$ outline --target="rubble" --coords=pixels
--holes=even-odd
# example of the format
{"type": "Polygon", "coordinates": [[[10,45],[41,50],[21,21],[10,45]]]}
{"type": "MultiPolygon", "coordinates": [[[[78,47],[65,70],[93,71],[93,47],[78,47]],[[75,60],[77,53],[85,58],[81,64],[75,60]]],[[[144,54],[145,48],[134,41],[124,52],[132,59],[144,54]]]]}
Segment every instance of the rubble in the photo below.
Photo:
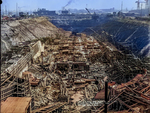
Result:
{"type": "MultiPolygon", "coordinates": [[[[27,60],[25,61],[28,62],[28,69],[21,72],[22,76],[21,80],[28,80],[31,86],[30,88],[32,100],[34,104],[32,108],[33,112],[42,112],[40,111],[49,112],[55,111],[72,112],[76,113],[79,112],[104,112],[104,105],[97,105],[99,104],[88,106],[78,106],[78,101],[88,101],[101,100],[104,104],[105,89],[105,81],[107,77],[109,89],[108,94],[109,100],[108,109],[114,111],[118,111],[131,112],[129,111],[141,112],[143,106],[146,112],[149,110],[150,91],[149,80],[144,65],[139,59],[135,59],[126,55],[120,51],[116,49],[113,45],[108,42],[101,42],[97,40],[92,36],[87,36],[81,33],[76,35],[60,30],[60,34],[58,31],[55,36],[49,36],[36,43],[40,43],[40,46],[33,46],[36,48],[42,48],[42,50],[33,52],[30,47],[30,52],[28,55],[32,56],[31,52],[35,54],[35,56],[31,58],[31,66],[27,60]]],[[[12,75],[8,73],[1,76],[3,81],[1,85],[6,84],[11,85],[14,81],[17,85],[19,82],[14,79],[15,73],[12,75]]],[[[20,64],[19,66],[23,68],[20,64]]],[[[14,71],[17,72],[17,70],[14,71]]]]}
{"type": "MultiPolygon", "coordinates": [[[[33,67],[35,68],[35,72],[41,73],[41,83],[37,87],[41,88],[45,91],[38,91],[41,92],[40,96],[34,98],[41,98],[41,100],[35,100],[37,108],[48,105],[50,103],[61,100],[60,98],[63,97],[65,101],[69,103],[69,108],[73,110],[78,109],[79,106],[73,107],[78,101],[82,100],[86,100],[97,99],[104,99],[104,78],[108,75],[108,80],[112,80],[118,82],[115,80],[122,80],[114,77],[119,75],[115,73],[121,74],[121,76],[130,76],[129,78],[126,78],[126,81],[134,77],[136,73],[143,73],[142,68],[136,64],[126,61],[128,63],[124,63],[128,57],[113,47],[111,49],[109,43],[100,43],[91,37],[87,38],[74,36],[75,37],[69,36],[73,39],[65,38],[59,38],[59,42],[63,42],[62,44],[58,43],[58,39],[54,39],[54,43],[50,43],[48,39],[45,43],[44,51],[41,56],[37,57],[34,62],[33,67]],[[97,95],[101,95],[101,97],[95,97],[99,90],[101,93],[97,95]],[[96,47],[90,46],[90,43],[96,45],[96,47]],[[43,98],[47,98],[48,102],[43,100],[43,98]],[[134,74],[131,76],[129,75],[133,72],[134,74]],[[83,40],[86,42],[82,43],[82,41],[83,40]],[[72,101],[75,104],[71,104],[72,101]],[[84,44],[84,46],[81,45],[84,44]],[[124,71],[127,70],[129,71],[124,71]]],[[[109,86],[113,86],[116,82],[111,82],[113,83],[109,83],[109,86]]],[[[133,58],[128,60],[134,60],[133,58]]],[[[32,94],[37,94],[36,92],[32,94]]],[[[81,109],[77,111],[82,111],[81,109]]]]}
{"type": "MultiPolygon", "coordinates": [[[[138,112],[138,113],[145,112],[149,112],[150,109],[149,104],[150,104],[149,91],[150,86],[149,82],[150,78],[146,76],[147,71],[145,70],[144,69],[145,73],[143,74],[137,74],[137,76],[133,78],[133,79],[126,83],[122,83],[121,85],[116,85],[118,84],[111,85],[109,91],[110,89],[109,97],[110,99],[108,103],[108,108],[109,110],[113,110],[125,112],[138,112]],[[127,111],[124,109],[127,109],[128,107],[128,110],[127,111]],[[141,107],[142,105],[142,109],[141,107]],[[144,110],[143,108],[144,106],[144,110]]],[[[100,113],[104,110],[104,106],[101,106],[96,112],[100,113]]]]}
{"type": "MultiPolygon", "coordinates": [[[[61,97],[65,96],[69,99],[63,99],[66,101],[70,103],[70,98],[74,98],[75,98],[73,102],[75,102],[75,103],[81,99],[76,100],[76,96],[73,95],[78,95],[79,90],[80,91],[79,95],[83,95],[80,97],[84,98],[87,97],[88,99],[92,99],[98,90],[97,86],[93,84],[96,80],[92,77],[90,78],[89,79],[87,75],[90,68],[89,67],[89,61],[85,57],[89,55],[87,54],[83,54],[85,53],[83,48],[84,47],[80,45],[82,42],[82,40],[86,41],[86,37],[74,37],[73,41],[66,37],[66,41],[67,42],[63,41],[63,46],[62,47],[60,43],[58,46],[58,40],[59,39],[54,40],[54,43],[50,45],[49,39],[44,43],[46,43],[44,48],[45,48],[44,52],[38,57],[34,60],[32,66],[27,70],[32,73],[33,73],[34,77],[40,79],[40,83],[35,86],[31,88],[31,96],[34,97],[34,103],[35,109],[40,107],[45,106],[49,103],[55,101],[61,97]],[[80,57],[76,56],[74,55],[80,55],[80,57]],[[76,45],[75,48],[72,46],[76,45]],[[37,93],[40,92],[39,94],[37,93]]],[[[59,40],[61,43],[62,41],[60,40],[64,40],[64,38],[60,39],[59,40]]],[[[88,51],[94,51],[90,49],[89,49],[88,51]]],[[[31,81],[30,78],[29,81],[31,81]]]]}

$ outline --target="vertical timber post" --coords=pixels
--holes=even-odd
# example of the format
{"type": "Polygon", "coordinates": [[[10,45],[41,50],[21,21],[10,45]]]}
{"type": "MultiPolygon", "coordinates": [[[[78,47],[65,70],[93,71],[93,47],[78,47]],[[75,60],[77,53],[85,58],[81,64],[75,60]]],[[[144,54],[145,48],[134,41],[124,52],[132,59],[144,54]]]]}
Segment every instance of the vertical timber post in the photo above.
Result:
{"type": "Polygon", "coordinates": [[[108,81],[106,79],[105,84],[105,113],[107,113],[107,108],[108,102],[107,104],[108,100],[108,81]]]}
{"type": "Polygon", "coordinates": [[[43,52],[41,52],[42,60],[42,67],[43,65],[43,52]]]}
{"type": "MultiPolygon", "coordinates": [[[[42,67],[43,65],[43,52],[41,52],[42,60],[42,67]]],[[[42,76],[44,73],[44,71],[42,71],[42,76]]]]}

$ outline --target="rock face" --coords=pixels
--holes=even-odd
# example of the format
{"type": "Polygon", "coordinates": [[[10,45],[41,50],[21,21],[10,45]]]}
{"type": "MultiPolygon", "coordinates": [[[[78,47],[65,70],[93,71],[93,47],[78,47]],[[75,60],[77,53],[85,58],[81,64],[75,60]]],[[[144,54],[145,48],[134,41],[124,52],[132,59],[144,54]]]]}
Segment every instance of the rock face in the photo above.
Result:
{"type": "Polygon", "coordinates": [[[1,25],[1,36],[2,42],[1,40],[2,50],[1,48],[2,52],[3,53],[10,49],[12,47],[10,46],[15,46],[19,44],[19,42],[31,41],[32,40],[41,38],[50,36],[55,35],[55,34],[58,30],[58,28],[52,24],[47,20],[48,19],[44,17],[40,17],[38,18],[32,18],[20,20],[13,21],[8,23],[4,24],[1,25]]]}

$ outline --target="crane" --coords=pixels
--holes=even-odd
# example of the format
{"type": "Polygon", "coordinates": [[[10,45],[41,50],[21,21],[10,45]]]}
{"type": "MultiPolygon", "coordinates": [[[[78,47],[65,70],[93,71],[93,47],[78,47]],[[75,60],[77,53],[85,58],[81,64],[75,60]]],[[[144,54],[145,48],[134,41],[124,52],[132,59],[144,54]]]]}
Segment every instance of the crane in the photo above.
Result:
{"type": "Polygon", "coordinates": [[[94,15],[91,14],[89,10],[86,8],[85,8],[88,12],[91,16],[92,15],[92,20],[93,19],[96,20],[100,17],[94,12],[94,15]]]}
{"type": "Polygon", "coordinates": [[[141,8],[140,7],[140,3],[139,0],[134,3],[137,3],[137,9],[141,8]]]}
{"type": "Polygon", "coordinates": [[[146,5],[148,5],[148,0],[144,0],[146,1],[146,5]]]}
{"type": "MultiPolygon", "coordinates": [[[[138,0],[139,1],[134,2],[137,3],[137,9],[140,9],[140,3],[146,3],[146,2],[138,0]]],[[[144,0],[146,1],[148,0],[144,0]]]]}
{"type": "Polygon", "coordinates": [[[91,14],[89,10],[86,8],[85,9],[89,12],[87,13],[91,14]]]}

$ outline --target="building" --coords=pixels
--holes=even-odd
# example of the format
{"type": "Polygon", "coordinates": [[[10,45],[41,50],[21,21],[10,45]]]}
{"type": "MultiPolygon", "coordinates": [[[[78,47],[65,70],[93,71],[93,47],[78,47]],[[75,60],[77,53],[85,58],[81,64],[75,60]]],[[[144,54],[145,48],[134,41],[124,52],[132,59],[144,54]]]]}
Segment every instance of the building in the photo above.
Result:
{"type": "Polygon", "coordinates": [[[40,9],[36,12],[33,12],[33,14],[40,16],[50,16],[57,15],[56,12],[57,11],[51,11],[44,9],[40,9]]]}
{"type": "Polygon", "coordinates": [[[70,12],[66,10],[64,10],[63,9],[62,14],[68,14],[70,12]]]}

